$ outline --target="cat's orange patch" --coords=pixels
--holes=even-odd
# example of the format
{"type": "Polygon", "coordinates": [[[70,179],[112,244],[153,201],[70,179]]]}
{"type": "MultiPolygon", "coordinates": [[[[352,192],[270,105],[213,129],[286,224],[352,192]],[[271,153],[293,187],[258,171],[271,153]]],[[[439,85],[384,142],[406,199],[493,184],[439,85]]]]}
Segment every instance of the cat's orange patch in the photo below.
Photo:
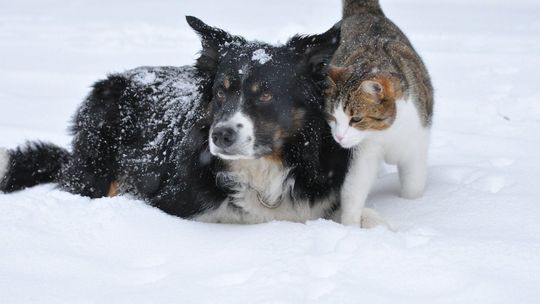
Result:
{"type": "Polygon", "coordinates": [[[402,95],[401,87],[399,83],[399,80],[392,77],[382,76],[383,75],[378,75],[373,78],[373,80],[381,84],[383,88],[383,90],[381,98],[385,99],[394,100],[394,101],[399,99],[402,95]]]}
{"type": "Polygon", "coordinates": [[[382,75],[378,75],[369,79],[364,79],[358,86],[355,92],[352,93],[347,105],[346,112],[350,119],[354,116],[363,118],[360,121],[351,125],[356,128],[363,130],[383,130],[389,128],[394,121],[397,112],[395,103],[402,95],[398,79],[391,77],[382,75]],[[368,86],[373,86],[374,84],[378,85],[376,89],[366,87],[368,86]],[[366,86],[364,82],[369,82],[366,86]]]}

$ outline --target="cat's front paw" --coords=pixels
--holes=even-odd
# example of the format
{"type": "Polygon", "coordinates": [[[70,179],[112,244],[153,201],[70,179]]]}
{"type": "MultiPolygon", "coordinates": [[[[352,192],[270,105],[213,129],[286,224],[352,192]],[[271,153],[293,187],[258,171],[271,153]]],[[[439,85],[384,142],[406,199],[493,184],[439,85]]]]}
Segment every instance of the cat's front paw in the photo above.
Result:
{"type": "Polygon", "coordinates": [[[362,227],[361,226],[361,221],[362,217],[361,214],[342,214],[341,219],[341,224],[348,226],[362,227]]]}
{"type": "Polygon", "coordinates": [[[410,188],[406,188],[402,189],[400,193],[400,197],[407,199],[415,199],[420,197],[423,196],[424,189],[423,187],[419,188],[416,188],[412,187],[410,188]]]}
{"type": "Polygon", "coordinates": [[[364,208],[361,219],[361,228],[368,229],[374,228],[378,226],[384,226],[388,228],[390,228],[390,227],[383,217],[378,214],[374,209],[368,208],[364,208]]]}

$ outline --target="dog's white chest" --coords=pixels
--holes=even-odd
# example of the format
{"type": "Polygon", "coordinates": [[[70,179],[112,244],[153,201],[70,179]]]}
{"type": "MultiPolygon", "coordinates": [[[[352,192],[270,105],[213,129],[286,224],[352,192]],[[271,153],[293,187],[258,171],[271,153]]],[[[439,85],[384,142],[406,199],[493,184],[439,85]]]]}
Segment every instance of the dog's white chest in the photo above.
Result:
{"type": "Polygon", "coordinates": [[[294,180],[288,177],[289,171],[281,165],[267,159],[258,159],[256,160],[236,160],[229,163],[229,178],[235,182],[235,194],[221,204],[219,208],[207,212],[194,218],[196,220],[206,222],[237,223],[260,223],[278,220],[301,222],[326,216],[333,203],[330,198],[313,205],[307,201],[295,198],[293,192],[294,180]]]}

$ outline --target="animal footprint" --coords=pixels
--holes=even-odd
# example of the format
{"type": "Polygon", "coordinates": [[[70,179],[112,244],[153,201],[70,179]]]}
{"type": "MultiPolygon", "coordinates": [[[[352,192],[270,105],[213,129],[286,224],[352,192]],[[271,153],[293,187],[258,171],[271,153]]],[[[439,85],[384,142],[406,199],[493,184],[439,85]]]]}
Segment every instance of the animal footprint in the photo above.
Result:
{"type": "Polygon", "coordinates": [[[508,184],[505,178],[501,176],[489,175],[491,176],[486,176],[479,178],[472,183],[471,184],[474,188],[487,192],[494,194],[498,193],[504,188],[508,185],[508,184]]]}

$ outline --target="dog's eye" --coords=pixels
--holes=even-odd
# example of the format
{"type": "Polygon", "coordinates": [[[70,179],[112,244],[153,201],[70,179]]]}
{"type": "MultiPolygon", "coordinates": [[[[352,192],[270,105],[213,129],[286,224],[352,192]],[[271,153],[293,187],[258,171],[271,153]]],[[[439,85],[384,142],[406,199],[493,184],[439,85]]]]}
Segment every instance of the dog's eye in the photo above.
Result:
{"type": "Polygon", "coordinates": [[[353,116],[350,120],[350,125],[361,122],[363,119],[362,117],[358,116],[353,116]]]}
{"type": "Polygon", "coordinates": [[[221,89],[219,89],[216,94],[216,96],[219,97],[217,98],[221,100],[225,99],[225,92],[221,89]]]}
{"type": "Polygon", "coordinates": [[[267,93],[263,93],[260,97],[260,100],[264,102],[268,102],[268,101],[272,100],[273,96],[271,94],[267,93]]]}

